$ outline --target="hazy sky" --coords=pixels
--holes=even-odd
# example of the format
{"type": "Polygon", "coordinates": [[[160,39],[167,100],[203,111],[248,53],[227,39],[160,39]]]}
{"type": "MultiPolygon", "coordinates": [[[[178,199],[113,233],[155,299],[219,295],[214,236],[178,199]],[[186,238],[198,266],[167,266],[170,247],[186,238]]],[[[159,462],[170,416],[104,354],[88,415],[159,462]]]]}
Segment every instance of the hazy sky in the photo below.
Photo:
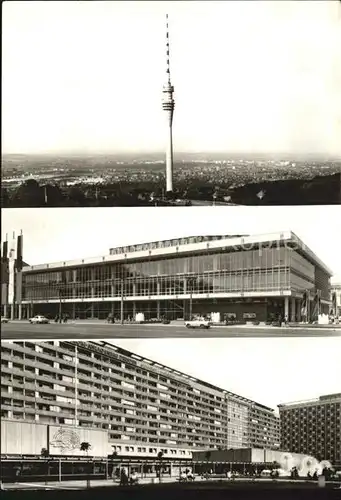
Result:
{"type": "Polygon", "coordinates": [[[29,209],[2,209],[2,240],[7,232],[10,238],[14,230],[18,233],[23,229],[24,239],[24,260],[32,265],[42,263],[107,255],[110,247],[194,235],[225,234],[253,234],[292,230],[332,269],[341,282],[341,262],[340,258],[341,238],[341,206],[234,207],[215,207],[187,207],[169,208],[165,207],[135,208],[61,208],[29,209]]]}
{"type": "Polygon", "coordinates": [[[171,61],[172,80],[175,87],[174,146],[177,151],[202,151],[319,153],[341,156],[341,3],[336,1],[217,1],[184,2],[84,2],[80,1],[40,2],[4,2],[3,7],[2,62],[2,148],[6,153],[75,151],[80,152],[140,151],[164,150],[166,138],[166,120],[161,107],[162,86],[165,78],[165,12],[170,15],[171,61]]]}
{"type": "Polygon", "coordinates": [[[341,392],[341,366],[340,362],[341,338],[286,338],[228,339],[144,339],[114,340],[112,343],[220,387],[274,408],[277,404],[314,398],[322,395],[341,392]]]}

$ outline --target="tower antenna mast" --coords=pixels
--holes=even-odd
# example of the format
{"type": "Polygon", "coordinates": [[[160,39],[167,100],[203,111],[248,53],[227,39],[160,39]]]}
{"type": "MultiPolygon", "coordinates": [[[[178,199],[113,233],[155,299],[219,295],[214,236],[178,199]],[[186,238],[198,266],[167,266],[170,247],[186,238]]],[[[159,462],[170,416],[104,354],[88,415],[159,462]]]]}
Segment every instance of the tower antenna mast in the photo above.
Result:
{"type": "Polygon", "coordinates": [[[169,33],[168,14],[166,14],[166,67],[167,81],[163,88],[163,93],[162,108],[167,114],[168,133],[166,155],[166,192],[173,192],[173,144],[172,131],[173,115],[175,103],[173,96],[174,88],[171,83],[170,70],[170,44],[169,33]]]}

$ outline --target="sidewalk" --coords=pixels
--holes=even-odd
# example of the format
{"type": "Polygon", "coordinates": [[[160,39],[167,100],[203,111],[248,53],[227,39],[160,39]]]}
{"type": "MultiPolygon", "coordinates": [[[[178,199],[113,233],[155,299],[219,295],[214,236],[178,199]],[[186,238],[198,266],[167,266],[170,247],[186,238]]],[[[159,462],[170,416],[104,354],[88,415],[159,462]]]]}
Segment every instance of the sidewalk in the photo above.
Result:
{"type": "MultiPolygon", "coordinates": [[[[90,484],[88,487],[86,479],[81,480],[60,481],[44,482],[34,481],[30,482],[4,483],[2,485],[2,490],[29,489],[76,489],[74,490],[87,488],[108,487],[118,486],[121,484],[117,481],[112,479],[104,480],[90,480],[90,484]]],[[[149,477],[145,478],[139,478],[139,485],[148,484],[160,484],[159,479],[155,477],[149,477]]],[[[166,476],[162,477],[161,484],[178,482],[178,478],[166,476]]]]}
{"type": "MultiPolygon", "coordinates": [[[[109,323],[105,320],[95,319],[87,319],[83,320],[77,319],[79,320],[70,320],[66,323],[56,323],[52,320],[50,321],[50,325],[68,325],[77,326],[81,325],[90,326],[92,325],[110,327],[114,328],[119,326],[144,327],[160,327],[165,328],[180,327],[184,327],[184,321],[173,321],[169,324],[157,323],[148,323],[124,322],[123,326],[119,321],[113,324],[109,323]]],[[[341,329],[341,324],[331,324],[325,325],[317,324],[289,323],[288,325],[282,324],[281,328],[278,326],[266,325],[264,322],[257,325],[250,324],[236,325],[214,324],[213,323],[212,328],[228,328],[243,329],[247,328],[258,329],[265,329],[278,330],[294,328],[307,329],[341,329]]],[[[26,320],[11,320],[10,323],[14,324],[18,323],[29,322],[26,320]]]]}

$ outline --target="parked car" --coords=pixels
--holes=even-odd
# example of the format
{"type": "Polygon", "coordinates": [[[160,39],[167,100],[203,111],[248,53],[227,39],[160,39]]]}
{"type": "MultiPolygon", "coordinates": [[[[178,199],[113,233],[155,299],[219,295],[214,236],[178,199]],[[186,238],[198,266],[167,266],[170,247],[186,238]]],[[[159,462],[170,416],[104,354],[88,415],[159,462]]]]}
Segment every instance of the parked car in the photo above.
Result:
{"type": "Polygon", "coordinates": [[[37,315],[29,319],[29,322],[32,324],[48,324],[49,322],[49,321],[45,316],[39,315],[37,315]]]}
{"type": "Polygon", "coordinates": [[[203,318],[198,318],[186,321],[185,322],[185,326],[188,328],[199,328],[206,329],[210,328],[211,325],[209,321],[203,318]]]}
{"type": "Polygon", "coordinates": [[[8,323],[9,321],[9,319],[5,317],[1,317],[1,323],[8,323]]]}

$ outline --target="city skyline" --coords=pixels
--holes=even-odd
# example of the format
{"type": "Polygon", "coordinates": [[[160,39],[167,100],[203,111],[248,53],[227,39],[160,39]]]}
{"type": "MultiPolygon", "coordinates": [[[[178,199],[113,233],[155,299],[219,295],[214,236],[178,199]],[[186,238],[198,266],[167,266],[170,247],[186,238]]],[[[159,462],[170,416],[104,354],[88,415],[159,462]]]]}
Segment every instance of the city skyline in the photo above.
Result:
{"type": "Polygon", "coordinates": [[[108,342],[202,380],[270,407],[277,411],[277,404],[313,399],[327,394],[340,393],[341,368],[338,359],[341,348],[341,338],[281,338],[275,339],[233,339],[148,339],[117,339],[108,342]]]}
{"type": "Polygon", "coordinates": [[[340,90],[341,66],[338,56],[341,45],[341,10],[339,2],[308,2],[112,2],[8,2],[3,5],[3,147],[4,153],[74,152],[165,151],[164,117],[160,101],[165,71],[164,42],[164,15],[169,12],[172,48],[172,83],[175,87],[177,107],[174,129],[174,151],[211,151],[268,153],[315,154],[341,156],[339,140],[341,133],[341,99],[340,90]],[[22,78],[22,74],[30,74],[30,79],[22,78]]]}
{"type": "Polygon", "coordinates": [[[338,215],[339,209],[332,206],[325,206],[322,212],[318,206],[304,206],[298,207],[272,207],[270,214],[267,207],[250,208],[246,207],[229,207],[229,216],[227,220],[225,207],[213,207],[209,212],[203,207],[197,207],[195,211],[178,208],[172,211],[171,221],[169,217],[170,211],[164,207],[146,209],[138,211],[133,208],[70,208],[54,208],[24,210],[20,209],[7,209],[3,211],[2,224],[2,242],[7,236],[10,240],[14,231],[18,234],[22,229],[24,237],[24,260],[30,265],[104,255],[109,254],[109,248],[146,242],[197,235],[230,234],[260,234],[291,230],[332,270],[336,281],[341,279],[339,252],[341,245],[341,223],[338,215]]]}

